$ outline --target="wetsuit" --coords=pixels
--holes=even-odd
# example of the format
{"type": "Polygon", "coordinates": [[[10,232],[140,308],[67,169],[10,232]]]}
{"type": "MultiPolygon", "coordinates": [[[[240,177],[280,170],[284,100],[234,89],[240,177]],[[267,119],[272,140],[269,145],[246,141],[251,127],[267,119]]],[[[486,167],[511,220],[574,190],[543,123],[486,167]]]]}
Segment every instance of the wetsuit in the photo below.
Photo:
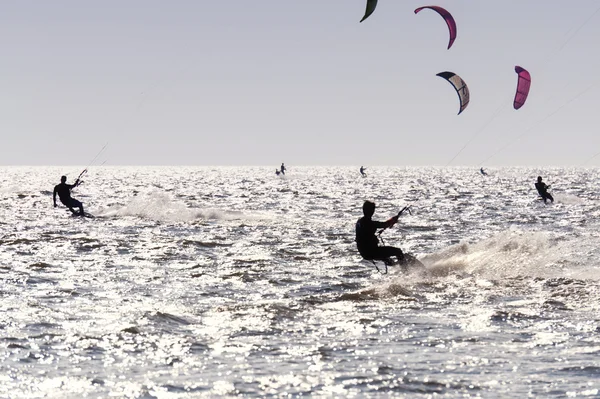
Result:
{"type": "Polygon", "coordinates": [[[395,217],[385,222],[374,221],[370,218],[364,216],[356,222],[356,240],[358,251],[364,259],[371,260],[381,260],[385,261],[394,256],[397,258],[399,263],[403,263],[405,259],[404,255],[401,249],[389,246],[379,246],[379,241],[375,234],[378,228],[384,228],[392,226],[397,220],[395,217]]]}
{"type": "Polygon", "coordinates": [[[56,207],[56,195],[58,194],[61,203],[68,207],[74,214],[75,212],[73,208],[76,207],[80,209],[80,214],[83,215],[83,206],[81,202],[71,197],[70,190],[78,186],[78,180],[76,183],[71,185],[65,183],[61,183],[55,186],[53,194],[53,200],[56,207]]]}
{"type": "Polygon", "coordinates": [[[283,163],[282,164],[280,168],[280,170],[281,174],[285,175],[285,171],[286,169],[283,163]]]}
{"type": "Polygon", "coordinates": [[[552,195],[547,192],[548,186],[544,183],[540,181],[539,181],[535,183],[535,186],[540,196],[541,196],[544,201],[544,203],[547,203],[548,198],[552,203],[554,200],[552,196],[552,195]]]}

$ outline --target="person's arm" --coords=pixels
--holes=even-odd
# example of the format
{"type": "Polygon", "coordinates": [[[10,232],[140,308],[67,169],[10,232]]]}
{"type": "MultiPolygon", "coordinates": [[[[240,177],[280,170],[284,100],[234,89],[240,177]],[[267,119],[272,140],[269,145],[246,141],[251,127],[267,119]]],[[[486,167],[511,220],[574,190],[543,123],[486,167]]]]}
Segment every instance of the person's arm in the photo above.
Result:
{"type": "Polygon", "coordinates": [[[53,193],[53,201],[54,207],[57,207],[56,198],[57,193],[57,189],[55,186],[53,193]]]}
{"type": "Polygon", "coordinates": [[[374,224],[376,228],[388,228],[393,226],[398,220],[398,215],[391,218],[384,222],[377,221],[373,221],[373,225],[374,224]]]}
{"type": "Polygon", "coordinates": [[[399,215],[397,215],[389,219],[385,222],[388,225],[385,227],[391,227],[395,224],[396,224],[399,218],[399,215]]]}

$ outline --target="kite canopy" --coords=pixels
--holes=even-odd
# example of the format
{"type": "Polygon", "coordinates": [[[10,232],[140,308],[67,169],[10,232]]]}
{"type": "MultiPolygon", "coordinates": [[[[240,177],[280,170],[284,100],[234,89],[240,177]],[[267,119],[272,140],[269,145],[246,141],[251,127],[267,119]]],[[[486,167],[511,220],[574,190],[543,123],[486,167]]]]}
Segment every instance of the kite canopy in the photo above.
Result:
{"type": "Polygon", "coordinates": [[[460,108],[458,114],[462,113],[469,103],[470,98],[470,94],[467,86],[465,82],[457,75],[455,73],[446,71],[447,72],[441,72],[436,75],[445,79],[454,87],[458,95],[460,102],[460,108]]]}
{"type": "Polygon", "coordinates": [[[517,88],[513,104],[515,111],[522,107],[525,103],[530,89],[531,81],[531,77],[529,72],[523,68],[519,66],[515,66],[515,71],[518,75],[517,88]]]}
{"type": "Polygon", "coordinates": [[[361,22],[362,22],[368,18],[374,11],[377,5],[377,1],[379,0],[367,0],[367,2],[365,14],[363,17],[360,21],[361,22]]]}
{"type": "Polygon", "coordinates": [[[414,10],[415,15],[424,9],[431,9],[437,12],[445,21],[448,27],[450,36],[449,43],[447,48],[450,49],[456,38],[457,33],[457,29],[455,21],[451,14],[443,8],[438,6],[424,6],[414,10]]]}

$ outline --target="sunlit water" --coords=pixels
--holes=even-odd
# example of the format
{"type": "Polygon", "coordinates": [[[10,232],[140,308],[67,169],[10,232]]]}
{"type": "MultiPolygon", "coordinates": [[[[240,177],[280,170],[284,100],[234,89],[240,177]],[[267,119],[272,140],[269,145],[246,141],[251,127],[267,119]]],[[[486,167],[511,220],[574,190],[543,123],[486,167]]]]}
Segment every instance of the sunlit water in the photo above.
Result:
{"type": "Polygon", "coordinates": [[[52,208],[52,189],[63,173],[76,178],[79,168],[3,167],[0,194],[0,267],[1,277],[0,350],[0,398],[187,398],[224,396],[267,397],[474,397],[600,397],[600,182],[597,169],[489,169],[487,178],[473,168],[368,168],[369,177],[361,178],[357,167],[290,168],[286,177],[274,176],[274,168],[92,167],[83,184],[73,192],[95,219],[71,217],[65,207],[52,208]],[[378,203],[375,219],[385,220],[409,203],[414,211],[381,235],[387,244],[397,245],[422,259],[429,272],[404,275],[395,267],[385,276],[356,253],[353,227],[365,198],[378,203]],[[547,206],[537,199],[533,184],[540,173],[551,186],[556,202],[547,206]]]}

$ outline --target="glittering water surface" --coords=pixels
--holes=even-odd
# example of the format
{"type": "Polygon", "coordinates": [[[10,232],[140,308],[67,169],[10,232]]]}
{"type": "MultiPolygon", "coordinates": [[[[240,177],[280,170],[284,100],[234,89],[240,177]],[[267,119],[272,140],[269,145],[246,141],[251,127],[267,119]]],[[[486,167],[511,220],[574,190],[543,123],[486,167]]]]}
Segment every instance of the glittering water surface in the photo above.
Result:
{"type": "Polygon", "coordinates": [[[121,397],[126,398],[185,398],[225,396],[402,397],[600,397],[600,248],[598,171],[590,169],[490,169],[488,178],[469,168],[368,168],[369,176],[362,179],[355,167],[291,168],[285,177],[275,176],[271,168],[92,167],[84,184],[73,192],[95,219],[71,217],[65,208],[52,208],[51,193],[61,174],[77,177],[77,168],[3,167],[0,194],[0,262],[2,311],[0,315],[0,397],[25,398],[121,397]],[[364,199],[377,201],[376,219],[385,220],[411,202],[414,211],[382,235],[386,241],[416,255],[427,265],[428,273],[403,275],[397,268],[384,275],[357,255],[353,233],[364,199]],[[557,202],[547,206],[537,200],[533,184],[540,173],[552,187],[557,202]]]}

